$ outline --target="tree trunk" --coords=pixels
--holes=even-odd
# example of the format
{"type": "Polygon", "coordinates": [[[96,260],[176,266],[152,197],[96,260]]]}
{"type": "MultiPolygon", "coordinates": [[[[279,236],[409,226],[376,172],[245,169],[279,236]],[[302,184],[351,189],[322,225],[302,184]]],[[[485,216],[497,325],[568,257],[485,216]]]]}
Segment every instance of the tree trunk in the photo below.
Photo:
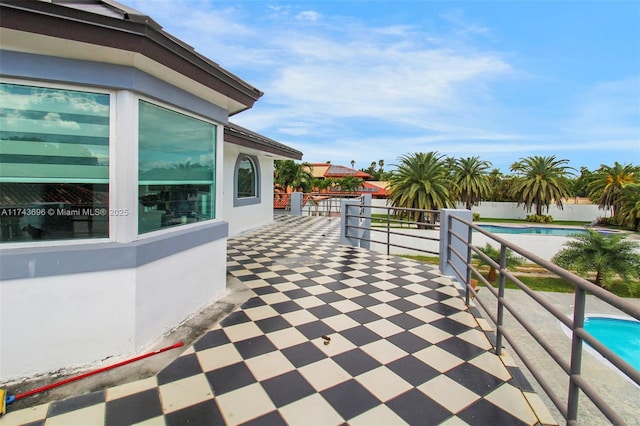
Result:
{"type": "Polygon", "coordinates": [[[495,268],[491,267],[489,267],[489,270],[487,278],[489,282],[495,282],[497,278],[497,272],[495,268]]]}
{"type": "Polygon", "coordinates": [[[420,211],[418,214],[417,221],[416,219],[417,225],[417,229],[421,229],[422,230],[427,229],[427,226],[425,224],[425,216],[424,212],[420,211]]]}
{"type": "Polygon", "coordinates": [[[601,274],[599,270],[597,271],[596,272],[596,276],[594,282],[597,286],[602,287],[601,280],[601,274]]]}

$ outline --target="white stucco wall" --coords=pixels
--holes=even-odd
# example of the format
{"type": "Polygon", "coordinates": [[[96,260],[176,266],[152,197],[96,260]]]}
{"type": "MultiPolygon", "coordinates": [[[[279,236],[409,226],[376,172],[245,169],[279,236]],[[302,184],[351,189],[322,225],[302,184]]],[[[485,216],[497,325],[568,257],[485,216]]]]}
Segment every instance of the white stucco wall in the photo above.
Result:
{"type": "Polygon", "coordinates": [[[45,373],[63,368],[86,366],[109,357],[113,360],[124,359],[139,352],[178,324],[221,296],[226,286],[226,239],[219,239],[143,265],[138,268],[38,278],[7,280],[0,282],[0,379],[4,381],[45,373]]]}
{"type": "Polygon", "coordinates": [[[135,297],[136,317],[135,325],[136,341],[136,350],[140,350],[168,330],[176,326],[203,307],[218,299],[226,291],[226,239],[222,239],[187,250],[138,267],[136,273],[136,293],[135,297]]]}
{"type": "MultiPolygon", "coordinates": [[[[609,212],[599,209],[597,205],[589,204],[579,204],[565,203],[562,210],[554,206],[550,206],[548,214],[546,208],[542,213],[551,215],[554,220],[562,220],[585,221],[591,222],[600,217],[610,216],[609,212]]],[[[524,206],[509,202],[483,202],[477,206],[472,206],[472,213],[479,213],[482,218],[523,219],[528,215],[536,212],[527,212],[524,206]]],[[[386,206],[387,199],[372,199],[372,205],[377,206],[386,206]]],[[[387,209],[372,209],[372,214],[386,214],[387,209]]],[[[464,208],[463,204],[459,204],[457,208],[464,208]]]]}
{"type": "Polygon", "coordinates": [[[110,356],[131,353],[135,346],[135,274],[133,269],[94,273],[3,281],[0,288],[0,322],[1,326],[0,343],[0,377],[4,380],[52,371],[62,367],[81,365],[110,356]]]}
{"type": "Polygon", "coordinates": [[[243,232],[269,224],[273,222],[273,179],[274,159],[254,150],[248,149],[241,146],[225,142],[224,146],[223,211],[223,219],[229,223],[229,236],[237,235],[243,232]],[[256,204],[234,207],[234,171],[237,158],[241,154],[253,155],[258,158],[260,170],[260,180],[261,202],[256,204]]]}
{"type": "MultiPolygon", "coordinates": [[[[606,211],[599,209],[597,205],[589,204],[577,204],[565,203],[562,210],[554,205],[550,206],[548,211],[543,208],[543,214],[552,216],[553,220],[592,221],[599,217],[610,216],[606,211]]],[[[488,218],[497,218],[524,219],[531,214],[535,214],[535,211],[527,212],[523,205],[518,206],[517,203],[499,202],[484,202],[476,206],[472,206],[472,213],[479,213],[481,217],[488,218]]]]}

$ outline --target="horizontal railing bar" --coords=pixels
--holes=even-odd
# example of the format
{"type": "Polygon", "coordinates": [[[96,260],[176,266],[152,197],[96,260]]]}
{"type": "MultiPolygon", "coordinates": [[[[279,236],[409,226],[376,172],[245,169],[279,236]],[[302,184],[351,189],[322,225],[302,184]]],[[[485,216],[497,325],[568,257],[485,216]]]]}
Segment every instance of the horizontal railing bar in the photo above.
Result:
{"type": "Polygon", "coordinates": [[[640,321],[640,307],[631,302],[617,296],[577,275],[558,266],[550,262],[511,243],[498,235],[492,234],[471,222],[465,220],[454,216],[453,219],[465,224],[482,233],[502,245],[521,255],[546,269],[551,272],[594,295],[640,321]]]}
{"type": "Polygon", "coordinates": [[[459,275],[457,276],[463,276],[461,271],[457,268],[455,264],[451,263],[449,263],[449,264],[456,273],[457,274],[459,275]]]}
{"type": "Polygon", "coordinates": [[[568,412],[565,401],[564,403],[552,388],[552,387],[542,375],[538,372],[536,367],[527,355],[525,350],[519,345],[504,326],[499,326],[501,332],[520,359],[524,363],[528,370],[533,376],[546,393],[546,394],[565,419],[567,418],[568,412]]]}
{"type": "MultiPolygon", "coordinates": [[[[451,251],[451,252],[457,256],[459,260],[465,261],[465,256],[464,256],[454,247],[450,245],[448,247],[451,251]]],[[[463,274],[462,276],[464,276],[463,274]]],[[[466,256],[466,253],[465,254],[466,256]]]]}
{"type": "Polygon", "coordinates": [[[555,306],[549,302],[542,296],[527,286],[514,275],[509,271],[504,270],[499,272],[502,273],[510,280],[514,283],[528,295],[549,312],[556,318],[562,322],[566,326],[571,329],[573,328],[573,323],[569,317],[568,317],[561,311],[555,306]]]}
{"type": "Polygon", "coordinates": [[[523,317],[511,303],[503,298],[501,298],[501,302],[519,323],[523,327],[533,336],[536,341],[566,373],[570,374],[570,366],[568,362],[563,359],[561,354],[549,345],[549,344],[538,331],[534,329],[532,325],[527,321],[523,317]]]}
{"type": "Polygon", "coordinates": [[[581,375],[571,375],[570,378],[585,394],[604,415],[615,425],[625,425],[627,424],[624,419],[619,416],[616,412],[591,386],[581,375]]]}
{"type": "Polygon", "coordinates": [[[482,307],[489,318],[492,322],[494,326],[497,324],[497,317],[493,315],[490,311],[490,310],[480,298],[476,297],[475,301],[482,307]]]}
{"type": "Polygon", "coordinates": [[[474,253],[488,263],[490,267],[492,267],[497,270],[501,269],[500,268],[500,265],[492,259],[486,254],[473,245],[469,245],[474,253]]]}
{"type": "Polygon", "coordinates": [[[432,254],[438,255],[440,253],[428,250],[396,244],[391,243],[387,244],[387,243],[382,241],[364,238],[362,237],[346,235],[346,237],[351,238],[355,238],[360,240],[365,241],[376,243],[384,245],[388,245],[393,247],[409,249],[414,251],[432,254]]]}
{"type": "Polygon", "coordinates": [[[460,235],[452,229],[449,229],[449,233],[452,234],[450,235],[458,239],[458,241],[460,241],[464,243],[465,239],[465,237],[460,235]]]}
{"type": "Polygon", "coordinates": [[[414,235],[409,234],[405,234],[398,232],[390,231],[386,232],[376,229],[371,231],[373,232],[380,232],[387,233],[390,235],[404,236],[407,237],[419,239],[434,241],[439,241],[439,238],[426,236],[414,235]]]}
{"type": "MultiPolygon", "coordinates": [[[[439,241],[439,239],[437,238],[425,236],[419,236],[413,235],[394,232],[390,231],[386,232],[382,230],[368,228],[368,227],[357,226],[349,225],[345,225],[346,228],[365,230],[368,230],[372,232],[377,232],[381,233],[385,235],[387,234],[392,235],[403,236],[417,239],[433,241],[439,241]]],[[[406,248],[414,249],[410,247],[406,248]]],[[[386,242],[383,243],[386,244],[386,242]]]]}

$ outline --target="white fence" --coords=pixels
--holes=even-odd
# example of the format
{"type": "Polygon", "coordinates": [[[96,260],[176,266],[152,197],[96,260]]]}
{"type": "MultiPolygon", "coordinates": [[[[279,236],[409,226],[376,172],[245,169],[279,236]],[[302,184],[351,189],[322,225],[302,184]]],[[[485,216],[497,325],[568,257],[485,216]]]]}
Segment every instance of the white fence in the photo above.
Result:
{"type": "MultiPolygon", "coordinates": [[[[561,210],[555,206],[550,206],[549,211],[543,210],[543,213],[552,216],[553,220],[564,220],[593,222],[599,217],[610,216],[610,212],[599,209],[597,205],[589,204],[574,204],[573,200],[569,200],[561,210]]],[[[479,213],[481,218],[520,219],[525,219],[527,215],[535,213],[536,212],[527,212],[523,205],[518,206],[516,202],[484,202],[477,206],[472,206],[472,213],[479,213]]],[[[387,206],[387,199],[372,199],[372,205],[377,206],[387,206]]],[[[386,210],[373,208],[371,214],[386,214],[386,210]]],[[[456,207],[464,209],[464,205],[460,204],[456,207]]]]}

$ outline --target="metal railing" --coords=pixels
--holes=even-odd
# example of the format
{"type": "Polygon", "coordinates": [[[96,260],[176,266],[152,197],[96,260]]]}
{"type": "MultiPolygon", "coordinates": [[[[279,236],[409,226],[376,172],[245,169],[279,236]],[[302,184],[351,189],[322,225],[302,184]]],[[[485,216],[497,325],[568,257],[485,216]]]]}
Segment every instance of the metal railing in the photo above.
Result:
{"type": "Polygon", "coordinates": [[[339,216],[341,211],[342,199],[357,199],[361,197],[358,193],[318,193],[314,192],[312,193],[274,193],[274,209],[281,209],[287,214],[309,216],[339,216]]]}
{"type": "MultiPolygon", "coordinates": [[[[392,246],[435,254],[440,257],[440,271],[449,270],[465,287],[465,302],[469,306],[471,294],[496,327],[495,342],[496,356],[501,354],[505,339],[569,425],[578,424],[579,393],[584,393],[609,421],[617,425],[627,424],[582,374],[583,346],[585,342],[639,386],[640,372],[601,343],[584,329],[587,293],[640,321],[640,307],[510,242],[475,225],[471,219],[471,212],[450,211],[442,210],[439,214],[443,221],[432,223],[409,221],[397,217],[402,210],[415,213],[415,209],[388,208],[386,219],[371,220],[370,208],[375,207],[361,203],[347,205],[343,214],[342,232],[345,236],[345,243],[367,247],[372,242],[385,244],[388,255],[392,246]],[[507,268],[507,253],[510,249],[530,262],[563,279],[575,287],[573,318],[566,316],[561,310],[525,284],[507,268]],[[506,298],[505,287],[507,280],[513,283],[540,306],[571,331],[571,343],[568,361],[519,310],[515,304],[506,298]],[[546,370],[536,367],[534,361],[528,354],[528,348],[523,347],[505,325],[506,311],[516,320],[569,378],[565,403],[545,377],[546,370]],[[439,253],[392,242],[392,236],[397,235],[407,238],[407,234],[393,229],[393,224],[408,224],[424,230],[439,229],[439,253]],[[500,246],[500,262],[495,262],[473,244],[473,231],[481,233],[500,246]],[[481,258],[498,272],[498,287],[494,287],[481,273],[472,262],[474,256],[481,258]],[[497,300],[497,306],[492,307],[486,302],[477,297],[477,292],[472,284],[472,276],[483,284],[497,300]],[[377,230],[387,237],[381,240],[369,236],[377,230]],[[375,228],[374,223],[383,227],[375,228]]],[[[409,237],[418,245],[435,238],[418,234],[409,237]]],[[[437,212],[424,210],[425,214],[432,215],[437,212]]]]}
{"type": "Polygon", "coordinates": [[[344,218],[346,238],[353,238],[367,242],[380,244],[386,247],[386,254],[390,255],[392,247],[409,250],[425,254],[439,255],[438,244],[432,244],[426,248],[420,247],[426,242],[434,242],[439,243],[439,210],[427,210],[378,206],[367,204],[346,204],[344,218]],[[383,210],[387,212],[381,216],[373,217],[365,212],[363,208],[383,210]],[[417,232],[412,234],[413,230],[422,231],[426,230],[437,231],[432,235],[417,232]],[[407,218],[417,213],[422,216],[423,220],[414,220],[407,218]],[[352,217],[359,219],[358,225],[353,225],[352,217]],[[370,219],[370,226],[365,224],[364,219],[370,219]],[[407,245],[413,242],[415,245],[407,245]]]}
{"type": "Polygon", "coordinates": [[[504,239],[481,228],[470,221],[451,215],[446,257],[448,263],[455,257],[466,262],[467,271],[457,271],[466,285],[466,303],[469,304],[470,293],[477,297],[476,291],[471,284],[472,275],[486,286],[497,300],[496,313],[479,298],[475,299],[496,326],[496,352],[499,356],[503,347],[502,342],[504,337],[570,426],[577,423],[580,390],[586,395],[608,420],[617,425],[625,424],[625,421],[590,384],[581,374],[583,347],[585,342],[634,382],[640,386],[640,372],[601,343],[584,329],[587,293],[592,295],[634,318],[640,321],[640,307],[560,267],[527,251],[504,239]],[[573,285],[575,289],[573,319],[569,318],[550,302],[525,284],[507,268],[507,253],[508,249],[573,285]],[[540,306],[556,318],[571,331],[572,337],[568,363],[562,354],[547,341],[539,330],[518,311],[518,307],[505,298],[505,287],[507,279],[523,291],[540,306]],[[569,380],[566,404],[548,382],[543,373],[536,368],[526,348],[520,346],[504,324],[505,308],[568,376],[569,380]],[[500,246],[500,263],[496,262],[471,243],[473,230],[479,232],[492,240],[500,246]],[[498,271],[498,288],[494,287],[471,262],[473,255],[478,256],[498,271]],[[466,254],[456,250],[451,243],[453,239],[464,242],[467,248],[466,254]],[[453,231],[455,221],[467,227],[467,234],[453,231]]]}

